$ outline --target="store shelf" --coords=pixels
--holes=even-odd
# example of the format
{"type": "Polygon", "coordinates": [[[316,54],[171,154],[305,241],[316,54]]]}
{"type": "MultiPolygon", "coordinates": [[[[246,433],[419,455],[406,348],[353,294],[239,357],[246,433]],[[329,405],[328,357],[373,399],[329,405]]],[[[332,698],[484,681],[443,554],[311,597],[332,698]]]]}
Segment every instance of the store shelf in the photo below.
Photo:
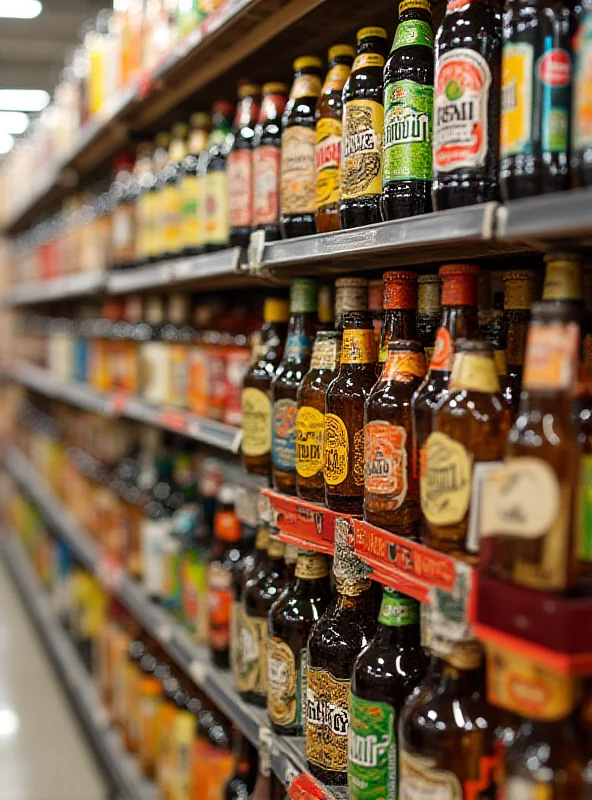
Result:
{"type": "Polygon", "coordinates": [[[106,273],[98,272],[85,272],[73,275],[68,275],[45,281],[21,283],[16,285],[7,291],[3,298],[3,306],[20,306],[101,294],[104,290],[106,285],[106,273]]]}
{"type": "Polygon", "coordinates": [[[532,246],[544,249],[561,242],[574,244],[579,248],[592,245],[592,189],[581,189],[510,202],[499,208],[497,217],[497,238],[502,242],[527,242],[532,246]]]}
{"type": "Polygon", "coordinates": [[[41,588],[30,566],[23,546],[13,533],[5,533],[2,537],[2,554],[20,594],[55,665],[58,674],[66,689],[75,709],[114,788],[113,796],[119,800],[156,800],[158,794],[155,786],[142,779],[134,761],[126,756],[120,737],[110,725],[107,712],[99,699],[93,684],[68,636],[61,626],[50,601],[41,588]]]}
{"type": "Polygon", "coordinates": [[[234,453],[239,453],[242,436],[242,429],[192,414],[181,409],[156,407],[144,402],[140,398],[120,392],[101,393],[82,383],[57,379],[47,370],[25,363],[19,363],[12,367],[10,374],[12,379],[25,386],[47,396],[105,416],[121,416],[171,431],[216,448],[234,453]]]}

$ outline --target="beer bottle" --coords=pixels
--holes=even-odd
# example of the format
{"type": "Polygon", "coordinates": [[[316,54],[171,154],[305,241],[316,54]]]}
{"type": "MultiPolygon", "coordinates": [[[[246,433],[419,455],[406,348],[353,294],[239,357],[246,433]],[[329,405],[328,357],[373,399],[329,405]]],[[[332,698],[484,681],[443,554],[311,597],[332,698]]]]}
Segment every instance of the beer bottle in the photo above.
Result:
{"type": "Polygon", "coordinates": [[[425,676],[427,660],[420,643],[419,616],[419,602],[385,586],[383,592],[376,634],[355,660],[352,672],[350,692],[350,718],[348,768],[348,782],[351,800],[363,800],[374,793],[376,797],[397,797],[398,765],[396,728],[401,711],[407,698],[425,676]]]}
{"type": "Polygon", "coordinates": [[[334,330],[334,306],[332,286],[327,284],[319,286],[317,310],[318,314],[318,330],[334,330]]]}
{"type": "Polygon", "coordinates": [[[281,145],[281,118],[287,102],[288,88],[284,83],[271,82],[263,85],[262,91],[263,99],[253,139],[253,230],[264,230],[266,242],[280,239],[279,217],[280,213],[281,145]]]}
{"type": "Polygon", "coordinates": [[[286,572],[284,560],[284,544],[275,536],[269,535],[267,555],[261,562],[257,573],[247,581],[243,594],[243,626],[241,632],[242,641],[240,650],[241,662],[238,666],[237,675],[237,688],[243,700],[265,707],[267,698],[268,612],[284,587],[286,579],[286,572]]]}
{"type": "Polygon", "coordinates": [[[138,201],[138,208],[140,232],[140,263],[146,263],[156,260],[160,255],[160,232],[161,228],[159,200],[159,191],[161,187],[159,176],[161,169],[165,166],[167,157],[170,138],[168,133],[162,132],[155,137],[150,166],[143,174],[141,180],[141,189],[138,201]]]}
{"type": "Polygon", "coordinates": [[[264,324],[261,330],[260,344],[255,353],[253,362],[244,380],[242,396],[243,431],[242,450],[243,464],[248,473],[271,476],[272,416],[272,412],[270,395],[272,378],[281,361],[283,354],[289,314],[289,306],[287,301],[274,298],[267,298],[264,307],[264,324]]]}
{"type": "Polygon", "coordinates": [[[482,662],[482,647],[477,641],[451,643],[441,654],[444,660],[441,677],[435,691],[423,693],[403,708],[399,728],[399,796],[408,798],[447,796],[467,800],[472,797],[494,798],[496,789],[493,776],[496,765],[494,712],[486,702],[481,670],[482,662]]]}
{"type": "Polygon", "coordinates": [[[144,322],[138,326],[138,336],[140,360],[140,394],[146,401],[155,405],[163,405],[166,401],[168,395],[169,361],[169,354],[167,346],[162,339],[162,331],[164,323],[164,302],[162,297],[156,296],[149,296],[145,302],[144,322]]]}
{"type": "Polygon", "coordinates": [[[204,178],[200,173],[200,159],[206,148],[211,124],[211,119],[209,113],[197,112],[190,117],[191,129],[188,141],[188,154],[183,162],[182,199],[182,224],[181,228],[182,248],[183,255],[188,256],[196,255],[203,252],[205,244],[205,216],[204,178]]]}
{"type": "Polygon", "coordinates": [[[120,154],[115,158],[114,165],[115,178],[110,188],[110,198],[112,206],[109,266],[113,269],[123,269],[135,266],[137,257],[136,246],[137,237],[136,233],[137,227],[137,199],[138,185],[133,176],[133,156],[125,152],[120,154]]]}
{"type": "Polygon", "coordinates": [[[376,351],[379,352],[383,321],[384,301],[384,283],[382,279],[368,281],[368,308],[371,312],[373,317],[376,351]]]}
{"type": "Polygon", "coordinates": [[[297,391],[296,446],[296,490],[299,498],[323,504],[325,499],[323,474],[324,458],[324,427],[325,397],[328,386],[336,375],[339,367],[341,346],[341,334],[336,331],[319,331],[316,335],[309,370],[304,377],[297,391]]]}
{"type": "Polygon", "coordinates": [[[433,354],[437,331],[439,326],[441,314],[441,288],[442,282],[438,274],[419,275],[418,282],[418,297],[417,324],[419,337],[423,344],[427,363],[429,363],[433,354]]]}
{"type": "Polygon", "coordinates": [[[386,31],[379,27],[366,27],[357,32],[357,52],[352,69],[343,89],[343,141],[341,157],[341,186],[340,225],[342,229],[357,227],[381,221],[380,208],[380,199],[382,188],[381,168],[382,160],[382,139],[384,119],[383,96],[383,71],[387,49],[386,31]]]}
{"type": "Polygon", "coordinates": [[[228,205],[227,156],[232,143],[231,126],[233,107],[229,101],[219,101],[214,104],[212,112],[212,127],[204,160],[203,168],[205,175],[204,189],[205,193],[205,243],[207,252],[227,248],[229,243],[228,205]]]}
{"type": "Polygon", "coordinates": [[[500,337],[500,345],[505,351],[506,373],[507,377],[504,394],[515,414],[518,410],[522,384],[522,376],[531,305],[540,297],[540,274],[534,270],[514,270],[504,273],[504,312],[500,337]]]}
{"type": "Polygon", "coordinates": [[[247,800],[254,789],[257,775],[258,761],[257,748],[249,742],[248,738],[235,730],[235,762],[234,773],[226,785],[221,800],[247,800]]]}
{"type": "Polygon", "coordinates": [[[328,556],[307,550],[298,550],[294,578],[272,606],[269,615],[268,688],[268,713],[274,731],[283,735],[303,735],[307,698],[307,643],[312,626],[322,617],[331,600],[330,563],[328,556]]]}
{"type": "Polygon", "coordinates": [[[291,283],[290,298],[290,320],[283,359],[271,383],[272,423],[272,480],[274,490],[291,494],[296,494],[296,436],[297,394],[298,388],[309,367],[317,312],[316,281],[309,279],[296,279],[291,283]]]}
{"type": "Polygon", "coordinates": [[[342,331],[342,316],[344,312],[355,311],[366,311],[368,307],[368,283],[367,279],[361,278],[340,278],[335,283],[335,327],[337,331],[342,331]]]}
{"type": "Polygon", "coordinates": [[[571,182],[574,187],[584,187],[592,184],[592,116],[591,112],[592,104],[592,5],[586,0],[582,5],[586,8],[586,12],[583,16],[574,39],[575,61],[573,83],[573,102],[571,120],[572,125],[571,150],[571,182]]]}
{"type": "Polygon", "coordinates": [[[138,266],[147,262],[149,257],[151,232],[150,227],[152,209],[148,197],[148,193],[154,177],[152,170],[152,147],[150,142],[143,142],[138,145],[133,173],[133,194],[136,205],[135,220],[136,224],[135,229],[135,265],[138,266]]]}
{"type": "Polygon", "coordinates": [[[308,672],[306,716],[306,756],[309,769],[318,780],[331,785],[343,785],[347,782],[349,711],[349,689],[353,663],[360,652],[369,642],[376,630],[376,620],[372,614],[374,590],[369,579],[336,577],[337,597],[312,629],[308,641],[308,672]]]}
{"type": "Polygon", "coordinates": [[[322,66],[321,60],[313,56],[301,56],[294,61],[295,78],[292,87],[289,100],[282,115],[280,227],[283,239],[313,234],[316,232],[314,218],[316,206],[315,153],[315,111],[317,100],[321,93],[320,73],[322,66]]]}
{"type": "Polygon", "coordinates": [[[500,185],[502,197],[506,200],[561,191],[569,187],[569,140],[572,66],[570,49],[571,35],[570,6],[565,2],[542,2],[538,0],[510,0],[504,19],[502,55],[502,104],[500,150],[500,185]]]}
{"type": "Polygon", "coordinates": [[[343,87],[350,73],[355,53],[354,49],[348,45],[333,45],[328,52],[329,69],[321,94],[316,106],[316,205],[315,222],[317,233],[339,230],[340,171],[342,131],[342,95],[343,87]]]}
{"type": "Polygon", "coordinates": [[[580,332],[569,306],[558,301],[544,301],[533,305],[528,336],[519,414],[508,437],[504,468],[490,477],[483,500],[481,519],[481,551],[483,560],[497,577],[529,588],[547,591],[567,591],[572,587],[575,577],[572,531],[572,510],[577,477],[577,438],[572,419],[572,393],[575,385],[579,350],[580,332]]]}
{"type": "Polygon", "coordinates": [[[236,110],[233,126],[233,143],[227,159],[228,191],[228,209],[231,246],[248,247],[253,221],[253,141],[256,123],[259,115],[261,90],[259,86],[247,82],[239,86],[236,110]]]}
{"type": "Polygon", "coordinates": [[[372,317],[370,312],[346,312],[342,317],[343,336],[339,372],[328,388],[326,393],[324,438],[325,454],[324,474],[325,486],[325,501],[328,509],[349,514],[362,514],[364,489],[364,402],[376,381],[376,361],[372,317]]]}
{"type": "Polygon", "coordinates": [[[365,457],[364,500],[364,518],[371,523],[404,536],[417,536],[420,513],[418,478],[413,469],[413,446],[411,400],[414,393],[421,384],[426,374],[426,368],[421,342],[395,339],[389,343],[389,357],[383,368],[381,376],[365,402],[364,424],[365,457]]]}
{"type": "Polygon", "coordinates": [[[434,74],[433,57],[433,40],[430,0],[412,0],[399,3],[399,22],[390,55],[385,66],[384,78],[385,86],[384,92],[385,118],[383,143],[382,190],[381,212],[384,220],[403,218],[432,211],[431,191],[432,173],[432,119],[434,74]]]}
{"type": "Polygon", "coordinates": [[[187,154],[186,140],[188,133],[188,126],[182,122],[173,127],[172,132],[167,162],[160,175],[161,185],[160,192],[163,236],[161,257],[173,257],[182,251],[182,202],[183,162],[187,154]]]}
{"type": "Polygon", "coordinates": [[[545,263],[546,267],[542,299],[556,301],[571,311],[573,320],[583,329],[585,313],[585,303],[583,289],[583,280],[582,257],[578,254],[570,252],[556,252],[545,255],[545,263]]]}
{"type": "Polygon", "coordinates": [[[384,313],[381,338],[381,343],[378,361],[382,365],[388,360],[388,345],[391,340],[396,339],[414,340],[418,339],[417,321],[417,290],[418,282],[416,273],[404,271],[386,272],[383,277],[385,286],[384,293],[384,313]]]}
{"type": "Polygon", "coordinates": [[[502,19],[501,0],[488,0],[464,2],[448,0],[446,14],[435,41],[434,162],[433,202],[436,211],[481,203],[499,199],[498,178],[502,19]]]}

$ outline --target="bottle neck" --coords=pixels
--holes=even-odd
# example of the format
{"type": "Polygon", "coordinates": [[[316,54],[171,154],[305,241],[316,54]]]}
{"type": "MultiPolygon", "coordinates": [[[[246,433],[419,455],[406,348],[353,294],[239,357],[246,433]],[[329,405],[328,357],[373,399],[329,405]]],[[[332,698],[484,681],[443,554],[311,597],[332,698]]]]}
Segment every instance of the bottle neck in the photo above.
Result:
{"type": "Polygon", "coordinates": [[[379,381],[393,381],[399,383],[407,383],[411,382],[416,378],[424,379],[426,373],[425,360],[423,353],[415,351],[399,351],[389,352],[387,361],[384,365],[379,381]]]}
{"type": "Polygon", "coordinates": [[[449,385],[451,390],[457,389],[487,394],[492,394],[500,391],[499,379],[494,360],[491,353],[483,353],[459,352],[455,357],[452,371],[450,376],[449,385]]]}
{"type": "Polygon", "coordinates": [[[365,329],[347,329],[343,331],[340,363],[342,367],[352,368],[369,367],[373,367],[376,360],[375,351],[374,329],[363,328],[365,329]]]}

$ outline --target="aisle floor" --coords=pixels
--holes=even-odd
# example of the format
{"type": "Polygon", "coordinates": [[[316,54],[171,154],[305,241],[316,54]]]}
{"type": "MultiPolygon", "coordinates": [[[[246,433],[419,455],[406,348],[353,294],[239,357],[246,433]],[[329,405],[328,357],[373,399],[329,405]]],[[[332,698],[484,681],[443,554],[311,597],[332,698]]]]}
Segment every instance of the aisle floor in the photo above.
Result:
{"type": "Polygon", "coordinates": [[[0,800],[105,800],[109,796],[107,786],[66,696],[4,564],[0,560],[0,800]]]}

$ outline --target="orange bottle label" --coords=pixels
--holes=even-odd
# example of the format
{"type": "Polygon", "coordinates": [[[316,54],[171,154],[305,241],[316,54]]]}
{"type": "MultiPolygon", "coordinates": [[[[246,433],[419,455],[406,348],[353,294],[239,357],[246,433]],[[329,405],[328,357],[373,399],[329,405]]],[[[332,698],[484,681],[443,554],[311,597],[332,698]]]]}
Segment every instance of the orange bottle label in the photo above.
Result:
{"type": "Polygon", "coordinates": [[[450,371],[454,354],[454,346],[451,335],[448,329],[440,327],[437,332],[434,349],[430,363],[430,369],[445,371],[450,371]]]}
{"type": "Polygon", "coordinates": [[[394,510],[400,507],[404,501],[407,493],[408,483],[407,456],[406,446],[407,434],[405,428],[385,421],[374,421],[367,424],[364,431],[365,449],[365,489],[367,493],[390,496],[388,508],[394,510]]]}
{"type": "Polygon", "coordinates": [[[206,416],[208,409],[208,352],[206,347],[193,347],[190,352],[189,363],[188,398],[189,410],[196,415],[206,416]]]}

